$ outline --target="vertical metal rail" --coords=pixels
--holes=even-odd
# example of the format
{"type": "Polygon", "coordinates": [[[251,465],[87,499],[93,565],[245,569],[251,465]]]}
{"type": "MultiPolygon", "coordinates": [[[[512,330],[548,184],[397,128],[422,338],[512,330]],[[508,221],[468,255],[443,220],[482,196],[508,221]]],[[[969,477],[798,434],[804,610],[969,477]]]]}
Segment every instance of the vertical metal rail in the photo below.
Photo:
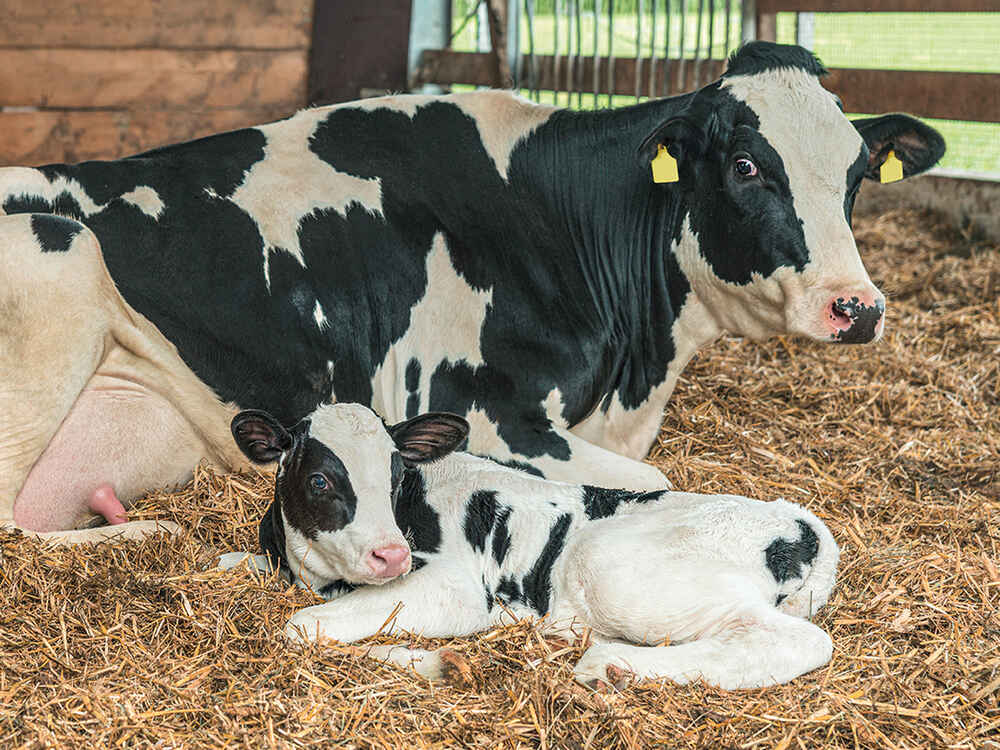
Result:
{"type": "Polygon", "coordinates": [[[727,57],[730,49],[731,37],[731,20],[732,10],[731,6],[732,0],[726,0],[725,7],[725,39],[723,51],[723,57],[727,57]]]}
{"type": "MultiPolygon", "coordinates": [[[[714,33],[715,11],[715,4],[716,0],[708,0],[709,4],[708,17],[708,33],[706,58],[709,62],[710,67],[711,62],[714,57],[714,33]]],[[[711,66],[709,74],[711,77],[711,66]]]]}
{"type": "Polygon", "coordinates": [[[553,102],[557,107],[559,102],[560,82],[559,47],[559,24],[560,0],[553,0],[553,47],[552,58],[553,102]]]}
{"type": "Polygon", "coordinates": [[[601,0],[594,0],[594,4],[593,15],[594,19],[593,40],[593,106],[597,109],[600,84],[599,29],[600,12],[601,0]]]}
{"type": "Polygon", "coordinates": [[[670,51],[671,25],[672,20],[671,7],[672,0],[665,0],[665,26],[664,49],[663,96],[669,96],[671,92],[671,83],[670,76],[671,72],[670,51]]]}
{"type": "Polygon", "coordinates": [[[536,102],[539,101],[539,92],[537,86],[537,71],[534,40],[534,0],[524,0],[525,4],[525,10],[527,17],[528,45],[529,59],[528,84],[529,92],[536,102]]]}
{"type": "Polygon", "coordinates": [[[651,20],[650,43],[650,60],[649,83],[648,89],[650,98],[656,98],[656,71],[657,67],[656,44],[657,20],[657,8],[658,0],[651,0],[651,20]]]}
{"type": "Polygon", "coordinates": [[[615,89],[615,80],[614,76],[615,60],[613,49],[614,11],[614,0],[608,0],[608,65],[607,78],[608,86],[607,103],[608,107],[612,107],[612,99],[615,89]]]}
{"type": "Polygon", "coordinates": [[[679,90],[684,91],[686,82],[685,75],[685,69],[686,65],[685,54],[686,18],[686,8],[687,0],[680,0],[680,10],[679,15],[680,25],[678,47],[679,56],[677,82],[677,86],[679,90]]]}
{"type": "Polygon", "coordinates": [[[693,84],[693,89],[697,89],[700,85],[701,70],[702,66],[701,51],[702,30],[704,14],[704,0],[699,0],[698,5],[696,24],[694,59],[692,64],[693,84]]]}
{"type": "Polygon", "coordinates": [[[582,61],[583,57],[582,50],[582,0],[573,0],[576,26],[576,48],[577,52],[575,60],[575,65],[577,100],[578,109],[583,107],[583,66],[582,61]]]}
{"type": "Polygon", "coordinates": [[[636,34],[635,39],[636,50],[635,73],[635,98],[638,103],[641,97],[642,61],[643,61],[642,52],[642,21],[645,11],[644,0],[637,0],[636,34]]]}

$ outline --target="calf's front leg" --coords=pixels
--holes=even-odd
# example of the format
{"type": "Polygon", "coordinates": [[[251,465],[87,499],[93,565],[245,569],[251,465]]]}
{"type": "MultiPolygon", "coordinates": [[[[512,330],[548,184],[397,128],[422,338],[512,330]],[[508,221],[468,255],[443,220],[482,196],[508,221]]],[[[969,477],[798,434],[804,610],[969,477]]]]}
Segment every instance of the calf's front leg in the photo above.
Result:
{"type": "MultiPolygon", "coordinates": [[[[350,643],[381,633],[391,634],[405,632],[431,637],[448,637],[468,635],[488,627],[489,619],[482,593],[467,581],[446,578],[428,567],[381,586],[366,586],[330,602],[309,607],[299,611],[289,621],[285,630],[286,636],[295,641],[330,639],[350,643]]],[[[446,649],[434,651],[393,646],[373,646],[365,650],[365,654],[373,658],[412,668],[427,679],[437,679],[457,667],[453,654],[446,649]]]]}

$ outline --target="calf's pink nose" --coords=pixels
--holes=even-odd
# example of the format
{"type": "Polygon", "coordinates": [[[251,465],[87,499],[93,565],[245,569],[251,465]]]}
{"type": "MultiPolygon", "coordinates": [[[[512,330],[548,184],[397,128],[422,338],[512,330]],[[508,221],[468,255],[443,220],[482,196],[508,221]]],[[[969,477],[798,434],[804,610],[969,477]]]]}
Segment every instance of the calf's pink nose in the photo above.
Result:
{"type": "Polygon", "coordinates": [[[380,578],[392,578],[405,573],[409,569],[410,551],[407,546],[396,544],[392,544],[374,549],[367,556],[367,563],[375,575],[380,578]]]}

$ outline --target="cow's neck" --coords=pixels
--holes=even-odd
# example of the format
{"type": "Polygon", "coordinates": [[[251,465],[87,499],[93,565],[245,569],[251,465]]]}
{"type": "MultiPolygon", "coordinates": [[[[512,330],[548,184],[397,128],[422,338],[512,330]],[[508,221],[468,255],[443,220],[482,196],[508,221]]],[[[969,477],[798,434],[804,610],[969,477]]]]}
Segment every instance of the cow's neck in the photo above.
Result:
{"type": "MultiPolygon", "coordinates": [[[[696,241],[695,237],[685,236],[687,208],[679,190],[665,190],[651,183],[651,171],[639,161],[638,149],[644,138],[682,109],[688,97],[676,97],[618,110],[595,112],[558,112],[524,145],[532,169],[529,176],[547,199],[553,227],[563,228],[584,278],[594,313],[599,319],[592,330],[602,332],[604,357],[594,390],[600,395],[600,409],[593,415],[605,423],[611,411],[650,410],[654,432],[678,374],[699,347],[717,338],[720,331],[693,293],[675,258],[674,247],[677,241],[696,241]]],[[[651,438],[643,435],[632,450],[644,453],[651,438]]],[[[540,242],[558,242],[559,233],[555,232],[540,242]]]]}

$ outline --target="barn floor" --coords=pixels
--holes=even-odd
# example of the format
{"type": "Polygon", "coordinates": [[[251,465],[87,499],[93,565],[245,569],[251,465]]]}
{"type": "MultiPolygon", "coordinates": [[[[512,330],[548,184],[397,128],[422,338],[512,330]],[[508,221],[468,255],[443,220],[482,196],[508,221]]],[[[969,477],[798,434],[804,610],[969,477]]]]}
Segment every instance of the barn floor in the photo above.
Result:
{"type": "Polygon", "coordinates": [[[139,544],[51,550],[9,534],[0,535],[0,747],[461,747],[773,747],[1000,748],[1000,247],[975,247],[925,214],[901,211],[857,222],[857,236],[872,276],[889,295],[888,333],[879,346],[839,348],[786,339],[762,345],[724,339],[691,364],[671,403],[653,458],[680,489],[792,498],[825,518],[844,550],[837,594],[815,620],[832,634],[835,648],[833,663],[786,686],[732,694],[703,686],[643,685],[601,695],[575,685],[569,674],[580,647],[543,639],[526,623],[452,644],[472,668],[449,684],[432,685],[397,669],[372,664],[343,647],[292,649],[278,634],[294,609],[314,602],[309,594],[243,573],[206,571],[215,550],[251,549],[270,483],[264,478],[217,476],[204,471],[182,492],[150,498],[136,515],[175,519],[187,532],[139,544]]]}

